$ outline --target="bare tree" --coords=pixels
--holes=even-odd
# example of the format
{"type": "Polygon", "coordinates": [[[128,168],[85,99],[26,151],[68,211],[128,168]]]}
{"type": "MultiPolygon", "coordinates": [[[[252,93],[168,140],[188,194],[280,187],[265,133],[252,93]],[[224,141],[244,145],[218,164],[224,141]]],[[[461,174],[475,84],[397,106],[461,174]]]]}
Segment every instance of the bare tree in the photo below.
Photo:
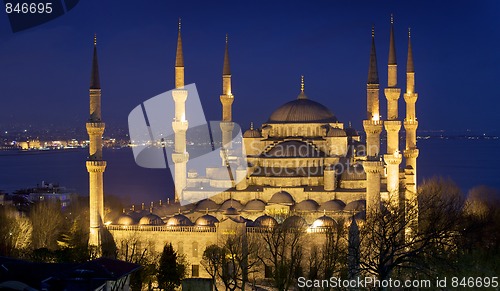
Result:
{"type": "Polygon", "coordinates": [[[63,229],[64,221],[64,217],[62,213],[60,203],[47,201],[45,202],[37,202],[31,209],[29,215],[33,227],[32,238],[34,249],[45,248],[52,250],[57,249],[57,241],[63,229]]]}
{"type": "Polygon", "coordinates": [[[449,261],[449,254],[455,252],[456,248],[454,241],[458,234],[457,227],[460,220],[463,201],[459,188],[449,180],[434,179],[425,182],[419,189],[418,203],[414,201],[407,201],[405,208],[389,203],[384,206],[381,210],[370,213],[366,222],[360,226],[360,263],[361,271],[367,274],[375,275],[380,280],[387,279],[394,275],[394,271],[417,270],[421,273],[431,275],[432,271],[436,264],[449,261]]]}
{"type": "Polygon", "coordinates": [[[265,264],[273,267],[273,276],[275,287],[279,290],[288,290],[298,276],[301,272],[301,268],[303,257],[306,229],[307,227],[302,220],[296,220],[286,221],[267,230],[261,231],[261,238],[264,243],[266,251],[260,256],[261,261],[265,264]]]}
{"type": "Polygon", "coordinates": [[[216,282],[217,277],[221,269],[222,262],[222,258],[225,254],[223,249],[217,245],[213,244],[208,246],[207,246],[203,254],[201,263],[207,272],[211,277],[213,284],[215,290],[218,290],[216,282]]]}
{"type": "Polygon", "coordinates": [[[33,230],[31,222],[29,219],[23,216],[13,207],[0,206],[0,221],[3,221],[0,225],[0,254],[4,256],[19,256],[21,252],[26,250],[31,247],[32,232],[33,230]]]}

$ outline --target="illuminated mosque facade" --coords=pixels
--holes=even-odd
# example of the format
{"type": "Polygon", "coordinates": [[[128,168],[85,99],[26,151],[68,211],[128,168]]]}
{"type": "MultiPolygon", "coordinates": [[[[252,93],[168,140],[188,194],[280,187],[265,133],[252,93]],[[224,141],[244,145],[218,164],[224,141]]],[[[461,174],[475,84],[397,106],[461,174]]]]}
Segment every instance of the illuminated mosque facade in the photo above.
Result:
{"type": "Polygon", "coordinates": [[[178,34],[175,67],[175,89],[172,94],[176,117],[172,122],[175,138],[172,159],[175,164],[175,201],[153,205],[149,209],[133,209],[107,221],[104,211],[103,176],[106,165],[102,155],[102,136],[105,127],[101,117],[101,91],[95,40],[90,92],[90,118],[86,125],[90,140],[90,154],[86,163],[89,174],[90,192],[90,245],[101,246],[103,230],[110,232],[119,248],[119,241],[134,235],[153,243],[157,251],[161,251],[166,242],[171,242],[177,252],[185,254],[193,277],[208,277],[200,263],[205,247],[218,242],[226,233],[254,233],[288,220],[303,221],[308,227],[308,235],[316,235],[340,221],[347,221],[345,228],[354,222],[368,219],[371,212],[381,208],[381,202],[402,205],[406,199],[415,199],[417,191],[417,158],[419,153],[416,143],[417,120],[415,106],[418,96],[415,90],[415,76],[410,35],[408,32],[408,54],[406,68],[406,91],[403,95],[407,113],[403,119],[399,114],[398,102],[402,89],[398,87],[396,55],[393,22],[391,18],[390,40],[388,62],[388,83],[384,90],[387,106],[387,120],[380,117],[380,90],[373,28],[367,85],[367,115],[363,123],[366,138],[362,139],[355,129],[342,123],[328,108],[307,95],[302,76],[299,95],[277,108],[261,126],[252,126],[242,134],[246,153],[247,167],[237,167],[238,159],[231,159],[233,124],[232,104],[238,99],[232,94],[228,44],[226,40],[220,100],[222,107],[222,141],[221,164],[207,168],[204,174],[185,168],[189,157],[186,144],[189,116],[185,116],[185,104],[188,94],[184,87],[184,60],[180,24],[178,34]],[[199,202],[181,206],[178,201],[187,197],[206,197],[199,202]],[[236,177],[227,178],[227,166],[234,162],[236,177]],[[383,130],[387,133],[386,148],[381,148],[380,138],[383,130]],[[405,144],[400,144],[400,132],[403,127],[406,135],[405,144]]]}

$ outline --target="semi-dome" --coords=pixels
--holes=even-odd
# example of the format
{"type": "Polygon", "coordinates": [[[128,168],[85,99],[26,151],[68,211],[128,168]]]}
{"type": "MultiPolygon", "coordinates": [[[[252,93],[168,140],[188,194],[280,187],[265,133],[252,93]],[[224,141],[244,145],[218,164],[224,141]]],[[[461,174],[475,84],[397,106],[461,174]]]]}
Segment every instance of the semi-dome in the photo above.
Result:
{"type": "Polygon", "coordinates": [[[265,202],[262,202],[264,201],[257,199],[253,199],[255,200],[248,201],[243,210],[246,211],[264,211],[265,209],[265,202]]]}
{"type": "Polygon", "coordinates": [[[276,220],[272,217],[268,215],[265,215],[258,217],[253,223],[254,226],[259,227],[266,227],[271,228],[277,225],[278,224],[276,220]]]}
{"type": "Polygon", "coordinates": [[[213,226],[220,221],[215,217],[211,215],[207,214],[206,214],[200,217],[195,221],[195,225],[198,226],[213,226]]]}
{"type": "Polygon", "coordinates": [[[356,200],[347,204],[344,209],[346,211],[360,211],[365,210],[366,206],[366,201],[364,200],[356,200]]]}
{"type": "Polygon", "coordinates": [[[340,128],[330,127],[330,128],[327,133],[327,137],[345,137],[347,136],[346,131],[340,128]]]}
{"type": "Polygon", "coordinates": [[[135,222],[133,218],[130,215],[123,213],[116,219],[116,224],[121,225],[130,225],[135,224],[135,222]]]}
{"type": "Polygon", "coordinates": [[[157,215],[151,213],[147,215],[142,217],[139,222],[140,225],[163,225],[164,223],[162,219],[157,215]]]}
{"type": "Polygon", "coordinates": [[[263,153],[265,157],[283,158],[284,157],[299,157],[303,158],[320,157],[324,156],[324,153],[315,148],[314,146],[306,142],[301,141],[297,140],[289,140],[277,144],[271,149],[267,153],[263,153]]]}
{"type": "Polygon", "coordinates": [[[342,170],[341,175],[341,180],[365,180],[366,178],[366,174],[362,165],[360,164],[350,164],[340,170],[342,170]]]}
{"type": "Polygon", "coordinates": [[[217,203],[210,199],[206,199],[199,201],[195,208],[197,212],[211,211],[215,211],[219,209],[219,205],[217,203]]]}
{"type": "Polygon", "coordinates": [[[337,224],[337,222],[332,218],[328,216],[324,215],[314,221],[311,227],[315,228],[320,227],[335,227],[337,224]]]}
{"type": "Polygon", "coordinates": [[[317,202],[311,199],[306,199],[308,200],[304,200],[296,204],[294,208],[295,211],[315,211],[317,210],[319,205],[318,204],[317,202]]]}
{"type": "Polygon", "coordinates": [[[321,211],[325,211],[329,212],[336,211],[341,211],[345,208],[345,204],[343,201],[336,199],[322,203],[318,210],[321,211]]]}
{"type": "Polygon", "coordinates": [[[293,205],[294,203],[293,197],[287,192],[285,191],[279,191],[272,196],[268,203],[273,204],[278,204],[293,205]]]}
{"type": "Polygon", "coordinates": [[[181,214],[176,214],[167,221],[167,226],[192,226],[193,224],[189,219],[189,218],[181,214]]]}
{"type": "Polygon", "coordinates": [[[267,122],[270,123],[330,123],[338,121],[333,113],[325,106],[317,102],[311,100],[306,97],[294,100],[286,103],[278,108],[272,113],[267,122]]]}

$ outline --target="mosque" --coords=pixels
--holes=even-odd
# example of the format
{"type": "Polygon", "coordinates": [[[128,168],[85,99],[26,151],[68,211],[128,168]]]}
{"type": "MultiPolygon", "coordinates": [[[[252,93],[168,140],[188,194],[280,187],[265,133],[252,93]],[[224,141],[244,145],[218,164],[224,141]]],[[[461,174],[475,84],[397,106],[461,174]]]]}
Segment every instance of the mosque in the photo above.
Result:
{"type": "Polygon", "coordinates": [[[184,87],[184,62],[180,24],[179,26],[175,64],[175,89],[171,93],[176,112],[172,125],[175,135],[173,159],[175,163],[175,201],[151,205],[150,209],[133,209],[120,215],[111,221],[106,221],[104,210],[103,177],[107,162],[103,159],[101,141],[105,126],[101,118],[101,90],[95,39],[90,89],[90,118],[86,125],[90,140],[90,154],[86,163],[89,174],[90,192],[90,230],[89,245],[100,247],[104,228],[110,232],[118,246],[120,240],[135,235],[152,243],[159,252],[166,242],[171,242],[178,253],[184,253],[191,266],[191,277],[208,277],[200,263],[204,249],[211,244],[217,243],[223,234],[236,230],[244,234],[291,220],[301,220],[307,224],[310,235],[314,235],[335,224],[343,218],[353,217],[357,220],[369,219],[369,214],[379,208],[382,203],[397,203],[417,196],[417,159],[419,152],[416,145],[416,132],[418,124],[415,107],[418,95],[415,91],[414,69],[410,34],[408,31],[408,54],[406,68],[405,119],[401,120],[398,106],[401,90],[398,86],[393,20],[391,19],[390,41],[388,60],[388,85],[383,89],[387,102],[387,120],[381,120],[379,108],[379,82],[374,32],[372,27],[371,46],[367,84],[367,116],[363,123],[366,138],[362,138],[354,128],[341,122],[327,107],[307,95],[303,76],[297,97],[292,96],[276,109],[260,127],[252,125],[243,134],[247,167],[238,166],[238,161],[230,158],[232,153],[231,137],[234,126],[231,106],[238,99],[232,94],[228,44],[226,40],[220,100],[222,107],[222,119],[221,124],[223,151],[220,164],[207,168],[204,174],[185,167],[189,158],[186,144],[189,116],[185,116],[185,104],[188,94],[184,87]],[[179,201],[193,196],[206,198],[196,203],[181,205],[179,201]],[[380,136],[384,128],[387,134],[387,149],[381,149],[380,136]],[[226,174],[229,164],[236,167],[236,180],[226,174]],[[399,144],[402,122],[406,133],[406,145],[399,144]]]}

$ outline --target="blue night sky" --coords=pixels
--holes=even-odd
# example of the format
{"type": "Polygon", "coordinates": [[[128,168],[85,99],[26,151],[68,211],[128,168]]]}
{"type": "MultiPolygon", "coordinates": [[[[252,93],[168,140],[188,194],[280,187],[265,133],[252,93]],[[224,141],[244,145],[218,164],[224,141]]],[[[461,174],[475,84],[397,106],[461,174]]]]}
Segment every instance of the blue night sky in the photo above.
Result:
{"type": "MultiPolygon", "coordinates": [[[[400,88],[404,89],[407,46],[407,27],[411,27],[416,76],[416,89],[419,94],[417,113],[421,129],[432,129],[489,131],[497,129],[500,122],[498,85],[500,76],[500,1],[306,1],[198,1],[117,1],[83,0],[72,10],[55,20],[28,30],[12,34],[6,13],[0,14],[0,81],[1,89],[0,124],[24,123],[40,127],[52,124],[83,128],[88,116],[88,96],[93,34],[97,32],[101,82],[103,93],[103,117],[109,126],[126,128],[128,112],[146,99],[173,88],[175,51],[178,17],[182,17],[182,27],[187,83],[196,83],[209,120],[221,119],[221,107],[219,101],[225,33],[229,34],[230,54],[234,94],[233,119],[247,129],[250,120],[259,125],[266,121],[272,110],[298,96],[300,75],[305,75],[307,96],[331,108],[341,122],[351,122],[359,130],[366,111],[366,83],[371,36],[371,25],[375,24],[378,66],[382,92],[387,80],[387,62],[390,21],[390,14],[394,13],[400,88]]],[[[380,98],[382,118],[386,117],[386,100],[382,93],[380,98]]],[[[400,116],[404,116],[404,101],[400,98],[400,116]]]]}

